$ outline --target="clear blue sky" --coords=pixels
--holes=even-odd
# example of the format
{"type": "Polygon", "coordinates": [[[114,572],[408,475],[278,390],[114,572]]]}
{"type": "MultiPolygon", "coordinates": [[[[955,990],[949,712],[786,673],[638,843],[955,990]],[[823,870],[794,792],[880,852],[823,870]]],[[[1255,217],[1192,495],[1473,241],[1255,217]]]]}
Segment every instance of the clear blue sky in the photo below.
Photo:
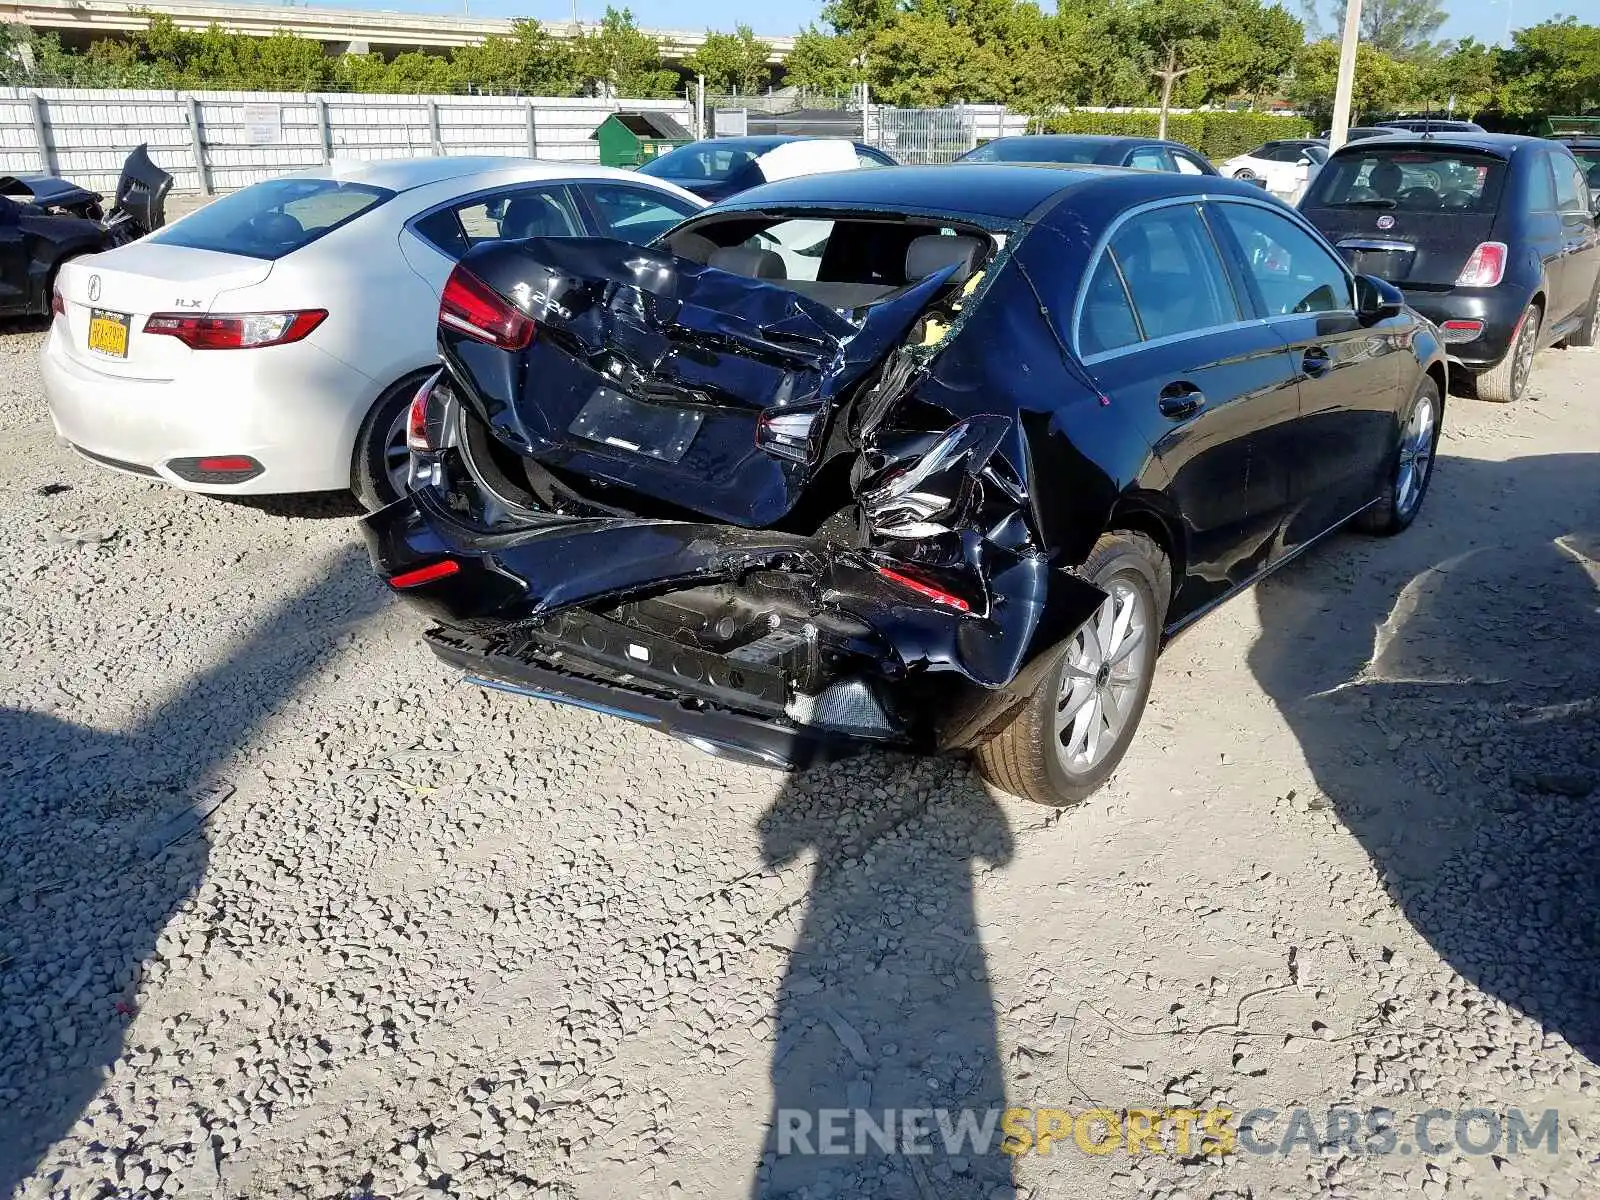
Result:
{"type": "MultiPolygon", "coordinates": [[[[630,7],[641,25],[665,28],[730,30],[737,22],[749,23],[758,34],[789,34],[816,20],[822,6],[821,0],[767,0],[763,3],[737,0],[611,0],[619,7],[630,7]]],[[[1449,38],[1473,37],[1492,43],[1504,37],[1509,7],[1513,28],[1536,23],[1562,13],[1579,13],[1594,0],[1449,0],[1445,6],[1452,14],[1442,33],[1449,38]]],[[[313,6],[340,6],[422,12],[462,12],[464,4],[474,16],[528,16],[547,22],[571,19],[572,0],[297,0],[313,6]]],[[[578,0],[578,10],[581,20],[596,20],[605,11],[606,0],[578,0]]],[[[1292,0],[1284,6],[1297,13],[1300,6],[1292,0]]]]}

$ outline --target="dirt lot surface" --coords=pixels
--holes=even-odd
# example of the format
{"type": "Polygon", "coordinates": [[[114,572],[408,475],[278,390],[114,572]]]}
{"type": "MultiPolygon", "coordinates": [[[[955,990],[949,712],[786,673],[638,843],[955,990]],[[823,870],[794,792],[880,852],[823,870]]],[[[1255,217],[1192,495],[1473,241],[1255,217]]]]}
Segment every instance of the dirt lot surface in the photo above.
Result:
{"type": "Polygon", "coordinates": [[[0,1051],[0,1195],[247,1197],[889,1197],[897,1200],[1600,1195],[1600,821],[1600,397],[1594,353],[1543,355],[1531,400],[1509,409],[1452,399],[1434,488],[1417,527],[1393,542],[1343,535],[1226,607],[1168,650],[1134,751],[1111,786],[1084,808],[1060,814],[986,796],[963,764],[876,756],[790,778],[722,763],[620,720],[471,688],[442,673],[416,639],[421,624],[373,582],[348,507],[333,499],[244,505],[191,496],[88,466],[55,445],[34,366],[39,334],[0,336],[0,1051]],[[819,1109],[993,1111],[1006,1106],[1068,1113],[1012,1114],[1027,1130],[1072,1128],[1043,1154],[918,1153],[915,1135],[886,1152],[774,1156],[777,1109],[824,1121],[819,1109]],[[1273,1110],[1236,1153],[1177,1140],[1178,1116],[1129,1154],[1122,1109],[1273,1110]],[[1546,1125],[1536,1146],[1510,1150],[1514,1109],[1546,1125]],[[1398,1114],[1390,1154],[1365,1125],[1375,1107],[1398,1114]],[[1342,1107],[1363,1123],[1358,1140],[1329,1118],[1342,1107]]]}

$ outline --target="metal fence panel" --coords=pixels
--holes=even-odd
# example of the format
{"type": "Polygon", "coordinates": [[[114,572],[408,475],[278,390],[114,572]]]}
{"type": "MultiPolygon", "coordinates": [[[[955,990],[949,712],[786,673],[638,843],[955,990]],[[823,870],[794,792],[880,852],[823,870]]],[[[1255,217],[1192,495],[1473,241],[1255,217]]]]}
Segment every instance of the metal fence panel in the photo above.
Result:
{"type": "Polygon", "coordinates": [[[977,145],[977,129],[976,114],[967,108],[914,109],[874,106],[865,121],[865,136],[868,143],[884,151],[905,165],[925,165],[951,162],[977,145]]]}
{"type": "Polygon", "coordinates": [[[114,190],[126,152],[141,142],[148,143],[152,160],[173,175],[175,192],[229,191],[274,175],[319,167],[332,158],[382,159],[440,154],[528,156],[532,144],[542,160],[598,162],[598,144],[589,136],[608,115],[620,108],[664,111],[686,125],[693,121],[688,101],[617,100],[592,98],[521,98],[453,95],[421,96],[339,93],[107,90],[0,87],[0,174],[55,173],[107,194],[114,190]]]}

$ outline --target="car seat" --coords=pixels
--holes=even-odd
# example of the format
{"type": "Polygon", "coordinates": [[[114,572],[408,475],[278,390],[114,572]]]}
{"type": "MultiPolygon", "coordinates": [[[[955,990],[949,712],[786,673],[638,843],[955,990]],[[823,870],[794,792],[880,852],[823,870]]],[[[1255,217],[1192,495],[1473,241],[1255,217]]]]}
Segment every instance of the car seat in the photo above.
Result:
{"type": "Polygon", "coordinates": [[[568,215],[554,199],[545,195],[517,196],[509,202],[500,224],[500,238],[510,240],[519,240],[534,237],[573,236],[576,232],[568,215]]]}
{"type": "Polygon", "coordinates": [[[710,255],[708,265],[721,271],[756,279],[786,279],[787,271],[781,256],[774,251],[748,246],[720,247],[710,255]]]}

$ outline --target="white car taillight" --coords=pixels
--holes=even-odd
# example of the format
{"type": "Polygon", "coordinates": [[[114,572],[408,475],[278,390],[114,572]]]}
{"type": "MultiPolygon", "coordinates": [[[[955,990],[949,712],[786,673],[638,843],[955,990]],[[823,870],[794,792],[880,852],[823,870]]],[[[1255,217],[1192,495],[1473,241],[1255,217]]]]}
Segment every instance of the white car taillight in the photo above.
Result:
{"type": "Polygon", "coordinates": [[[328,312],[320,309],[270,313],[228,314],[199,316],[173,313],[156,313],[147,318],[143,330],[145,334],[171,336],[196,350],[246,349],[288,344],[304,339],[326,319],[328,312]]]}
{"type": "Polygon", "coordinates": [[[1503,280],[1508,254],[1507,244],[1498,242],[1484,242],[1477,246],[1460,273],[1456,281],[1456,287],[1495,287],[1503,280]]]}

